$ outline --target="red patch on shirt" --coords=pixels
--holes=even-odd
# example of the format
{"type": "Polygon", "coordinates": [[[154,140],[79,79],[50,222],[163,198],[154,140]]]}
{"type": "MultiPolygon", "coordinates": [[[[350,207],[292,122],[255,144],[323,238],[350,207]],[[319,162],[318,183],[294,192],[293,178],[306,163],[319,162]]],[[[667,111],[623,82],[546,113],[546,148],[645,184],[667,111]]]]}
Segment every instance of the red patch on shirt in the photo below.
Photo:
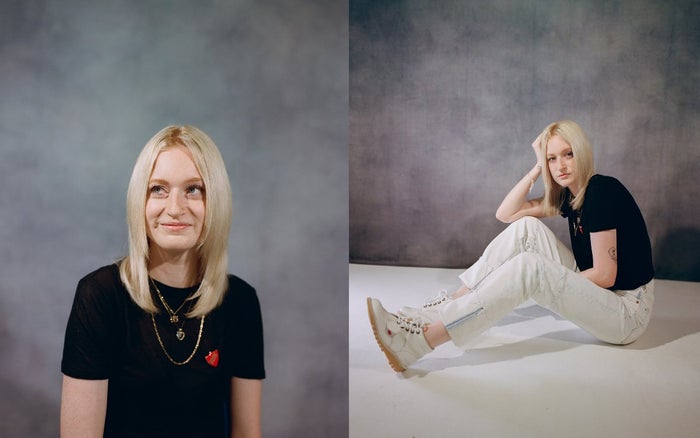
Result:
{"type": "Polygon", "coordinates": [[[219,362],[219,355],[218,348],[217,350],[211,351],[206,355],[205,359],[208,364],[213,367],[217,367],[219,362]]]}

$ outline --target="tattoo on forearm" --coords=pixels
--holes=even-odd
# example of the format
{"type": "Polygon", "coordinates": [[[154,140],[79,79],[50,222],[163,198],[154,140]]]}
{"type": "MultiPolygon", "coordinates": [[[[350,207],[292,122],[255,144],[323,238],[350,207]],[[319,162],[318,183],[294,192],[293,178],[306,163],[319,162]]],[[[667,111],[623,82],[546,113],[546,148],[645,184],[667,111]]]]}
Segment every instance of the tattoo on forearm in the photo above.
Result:
{"type": "Polygon", "coordinates": [[[617,254],[616,247],[612,246],[614,247],[609,248],[608,253],[611,259],[616,263],[617,263],[617,254]]]}

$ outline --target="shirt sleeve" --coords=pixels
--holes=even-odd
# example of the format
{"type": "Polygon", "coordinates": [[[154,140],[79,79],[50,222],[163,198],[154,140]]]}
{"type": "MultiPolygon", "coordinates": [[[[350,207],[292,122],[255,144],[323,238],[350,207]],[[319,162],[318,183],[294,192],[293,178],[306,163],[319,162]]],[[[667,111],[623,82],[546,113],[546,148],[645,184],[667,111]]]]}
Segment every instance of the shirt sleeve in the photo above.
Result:
{"type": "Polygon", "coordinates": [[[109,378],[112,370],[113,341],[111,334],[116,331],[110,328],[113,318],[109,316],[116,310],[109,299],[109,291],[105,291],[93,278],[85,277],[78,284],[74,300],[66,328],[61,367],[62,373],[68,376],[81,379],[96,380],[109,378]]]}
{"type": "Polygon", "coordinates": [[[229,293],[233,294],[232,300],[234,317],[226,341],[229,345],[228,350],[235,352],[235,359],[231,361],[228,371],[231,376],[249,379],[265,379],[264,354],[263,327],[260,305],[255,289],[238,278],[233,277],[230,281],[231,286],[229,293]]]}
{"type": "Polygon", "coordinates": [[[614,179],[591,179],[585,195],[585,206],[582,214],[585,218],[589,233],[598,232],[617,228],[617,220],[619,216],[617,213],[619,198],[619,188],[614,179]]]}

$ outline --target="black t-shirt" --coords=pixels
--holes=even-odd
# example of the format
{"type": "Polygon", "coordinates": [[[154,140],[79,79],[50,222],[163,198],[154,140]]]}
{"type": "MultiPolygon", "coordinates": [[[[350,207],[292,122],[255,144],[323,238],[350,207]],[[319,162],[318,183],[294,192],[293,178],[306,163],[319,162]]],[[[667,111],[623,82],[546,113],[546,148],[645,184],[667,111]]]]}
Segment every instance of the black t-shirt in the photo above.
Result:
{"type": "MultiPolygon", "coordinates": [[[[263,379],[265,375],[263,355],[263,337],[261,313],[255,289],[239,278],[229,274],[229,289],[222,304],[205,317],[200,344],[191,360],[183,366],[174,365],[166,356],[157,338],[151,316],[132,301],[120,279],[117,265],[110,265],[99,269],[80,280],[67,326],[61,368],[65,375],[80,379],[109,379],[105,437],[138,437],[142,436],[205,437],[227,436],[231,378],[263,379]]],[[[193,351],[197,341],[201,318],[181,319],[178,324],[172,324],[164,311],[155,315],[155,323],[164,347],[174,361],[184,362],[193,351]],[[181,325],[185,338],[179,341],[175,333],[181,325]]],[[[160,283],[155,283],[167,302],[174,311],[196,288],[172,288],[160,283]]],[[[185,303],[179,314],[184,315],[191,304],[185,303]]],[[[154,293],[155,303],[160,302],[154,293]]]]}
{"type": "Polygon", "coordinates": [[[594,175],[589,182],[582,207],[579,211],[573,211],[569,203],[572,194],[567,190],[567,197],[561,208],[562,216],[568,218],[571,243],[578,266],[581,272],[594,266],[589,233],[615,229],[617,236],[617,274],[615,284],[609,289],[618,290],[628,290],[635,289],[649,282],[654,276],[650,241],[644,219],[638,206],[629,191],[616,178],[600,175],[594,175]]]}

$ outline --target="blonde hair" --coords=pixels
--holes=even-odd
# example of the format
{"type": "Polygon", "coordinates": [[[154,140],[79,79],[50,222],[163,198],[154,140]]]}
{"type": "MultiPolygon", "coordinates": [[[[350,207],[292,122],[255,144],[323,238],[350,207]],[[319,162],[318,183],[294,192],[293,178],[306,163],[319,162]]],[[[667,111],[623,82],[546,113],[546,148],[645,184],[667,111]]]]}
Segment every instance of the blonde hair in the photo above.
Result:
{"type": "Polygon", "coordinates": [[[167,126],[153,136],[147,143],[137,158],[128,187],[126,203],[129,247],[128,255],[119,262],[120,277],[134,302],[146,312],[158,312],[150,291],[148,266],[149,256],[149,243],[145,213],[149,180],[158,156],[164,149],[181,146],[187,149],[203,181],[205,189],[205,218],[199,242],[196,249],[199,260],[198,280],[201,284],[191,299],[199,298],[187,316],[194,317],[205,315],[214,309],[221,303],[228,288],[227,268],[228,264],[227,246],[232,212],[231,189],[227,172],[220,152],[210,137],[194,126],[167,126]]]}
{"type": "Polygon", "coordinates": [[[543,207],[547,215],[558,215],[566,196],[566,190],[555,182],[551,174],[547,161],[547,145],[552,136],[559,136],[571,147],[576,167],[575,182],[580,188],[578,195],[571,201],[570,205],[575,210],[579,210],[583,203],[586,189],[591,178],[595,173],[592,148],[588,139],[579,125],[571,120],[563,120],[548,125],[542,132],[540,136],[540,147],[544,161],[541,165],[545,190],[543,207]]]}

